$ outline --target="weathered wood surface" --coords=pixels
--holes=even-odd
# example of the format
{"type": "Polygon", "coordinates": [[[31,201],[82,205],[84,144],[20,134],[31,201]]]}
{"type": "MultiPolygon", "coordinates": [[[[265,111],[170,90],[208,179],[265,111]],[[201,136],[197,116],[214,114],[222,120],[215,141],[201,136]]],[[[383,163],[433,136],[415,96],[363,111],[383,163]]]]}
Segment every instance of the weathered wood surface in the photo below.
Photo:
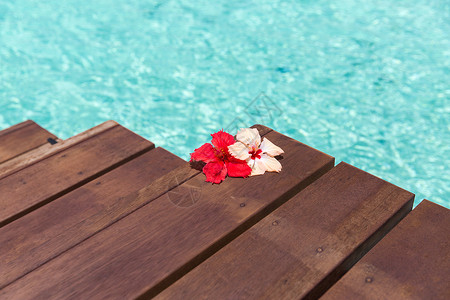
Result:
{"type": "Polygon", "coordinates": [[[200,172],[190,168],[189,164],[180,158],[161,148],[157,148],[138,157],[100,177],[7,225],[0,229],[0,289],[14,280],[24,275],[77,244],[148,202],[174,187],[175,181],[171,180],[176,176],[181,183],[200,172]]]}
{"type": "Polygon", "coordinates": [[[402,218],[410,211],[413,203],[413,194],[408,192],[345,163],[341,163],[214,255],[157,296],[157,299],[289,299],[311,298],[315,299],[328,288],[402,218]]]}
{"type": "Polygon", "coordinates": [[[133,133],[121,126],[116,126],[73,146],[1,179],[0,184],[0,227],[5,225],[41,206],[103,174],[145,152],[154,148],[154,144],[133,133]]]}
{"type": "Polygon", "coordinates": [[[1,164],[0,165],[0,179],[20,170],[28,166],[73,146],[89,138],[111,128],[120,125],[116,122],[110,120],[81,133],[66,140],[61,140],[57,139],[57,144],[51,145],[50,143],[46,143],[21,155],[15,157],[1,164]]]}
{"type": "Polygon", "coordinates": [[[446,300],[450,299],[450,210],[428,201],[424,200],[403,220],[324,295],[322,299],[439,299],[446,300]]]}
{"type": "Polygon", "coordinates": [[[28,151],[47,143],[48,138],[56,139],[56,136],[47,131],[31,120],[27,120],[27,121],[17,124],[9,128],[0,131],[0,164],[28,151]]]}
{"type": "Polygon", "coordinates": [[[203,173],[198,175],[158,198],[88,239],[0,290],[0,299],[54,299],[67,298],[90,299],[119,299],[149,296],[156,294],[207,258],[334,166],[334,158],[271,130],[265,136],[285,150],[282,160],[283,170],[278,174],[266,174],[245,179],[239,178],[228,178],[219,185],[206,184],[203,173]],[[185,206],[182,197],[187,194],[196,195],[190,206],[185,206]]]}

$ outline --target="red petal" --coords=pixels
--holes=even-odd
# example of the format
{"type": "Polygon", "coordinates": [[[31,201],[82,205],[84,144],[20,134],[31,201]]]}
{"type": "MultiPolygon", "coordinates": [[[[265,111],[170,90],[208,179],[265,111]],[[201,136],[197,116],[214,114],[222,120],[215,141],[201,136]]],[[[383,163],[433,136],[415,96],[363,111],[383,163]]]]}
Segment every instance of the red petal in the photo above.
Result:
{"type": "Polygon", "coordinates": [[[233,177],[244,177],[244,178],[249,176],[252,170],[245,161],[239,160],[232,162],[227,162],[226,165],[228,172],[228,176],[233,177]]]}
{"type": "Polygon", "coordinates": [[[234,144],[235,142],[234,137],[231,135],[222,130],[218,132],[211,135],[212,137],[212,143],[216,148],[217,149],[221,151],[225,151],[225,153],[228,153],[228,146],[234,144]]]}
{"type": "Polygon", "coordinates": [[[216,151],[211,144],[207,143],[206,143],[199,148],[195,149],[193,153],[191,153],[191,160],[198,161],[202,161],[206,163],[218,161],[215,154],[215,150],[216,151]]]}
{"type": "Polygon", "coordinates": [[[208,163],[203,169],[203,171],[206,176],[206,181],[209,182],[215,183],[219,183],[225,179],[227,173],[227,169],[224,163],[216,163],[212,162],[214,163],[208,163]]]}

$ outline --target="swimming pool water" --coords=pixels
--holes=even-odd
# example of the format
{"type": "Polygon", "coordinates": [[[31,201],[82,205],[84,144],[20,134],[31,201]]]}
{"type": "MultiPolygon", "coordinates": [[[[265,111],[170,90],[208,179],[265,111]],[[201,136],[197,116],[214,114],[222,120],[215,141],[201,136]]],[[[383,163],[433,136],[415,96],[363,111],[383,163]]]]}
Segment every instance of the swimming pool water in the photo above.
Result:
{"type": "Polygon", "coordinates": [[[31,118],[62,138],[67,138],[111,118],[187,160],[190,151],[209,140],[209,134],[231,124],[262,123],[336,157],[337,162],[343,160],[415,193],[416,203],[424,197],[450,208],[450,2],[446,0],[386,1],[306,1],[166,0],[154,1],[132,0],[54,0],[42,1],[0,0],[0,129],[31,118]],[[265,103],[271,108],[272,115],[257,110],[265,103]]]}

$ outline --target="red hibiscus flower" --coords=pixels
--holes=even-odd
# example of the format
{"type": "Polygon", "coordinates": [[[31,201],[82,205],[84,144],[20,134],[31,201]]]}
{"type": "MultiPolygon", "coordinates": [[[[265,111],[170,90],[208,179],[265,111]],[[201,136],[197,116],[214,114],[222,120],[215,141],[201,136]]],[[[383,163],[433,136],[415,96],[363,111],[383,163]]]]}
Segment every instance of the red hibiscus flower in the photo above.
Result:
{"type": "Polygon", "coordinates": [[[206,182],[219,183],[224,180],[227,175],[231,177],[245,177],[249,176],[252,170],[244,160],[240,160],[232,156],[228,150],[228,146],[233,145],[235,141],[233,136],[221,130],[219,132],[212,134],[212,146],[210,143],[206,143],[192,153],[191,154],[191,161],[202,161],[207,164],[203,167],[203,171],[206,176],[206,182]]]}

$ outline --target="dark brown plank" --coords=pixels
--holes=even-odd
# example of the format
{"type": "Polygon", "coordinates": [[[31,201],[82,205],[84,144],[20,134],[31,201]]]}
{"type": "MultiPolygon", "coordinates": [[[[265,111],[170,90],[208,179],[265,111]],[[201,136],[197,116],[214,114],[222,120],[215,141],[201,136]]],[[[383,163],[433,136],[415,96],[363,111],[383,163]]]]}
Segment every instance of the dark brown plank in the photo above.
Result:
{"type": "Polygon", "coordinates": [[[191,169],[188,163],[162,148],[157,148],[142,155],[75,190],[61,197],[41,208],[7,225],[0,229],[0,289],[14,280],[24,275],[77,244],[131,212],[152,199],[156,198],[173,187],[170,183],[175,183],[172,178],[176,177],[178,181],[182,182],[196,175],[198,171],[191,169]]]}
{"type": "Polygon", "coordinates": [[[341,163],[239,237],[160,294],[157,299],[284,299],[316,298],[352,265],[411,209],[414,195],[345,163],[341,163]]]}
{"type": "Polygon", "coordinates": [[[428,201],[424,200],[340,280],[324,295],[323,299],[440,299],[445,300],[450,299],[450,210],[428,201]]]}
{"type": "Polygon", "coordinates": [[[28,166],[73,146],[91,137],[111,128],[119,125],[117,122],[110,120],[83,132],[66,140],[58,140],[58,144],[53,144],[47,143],[40,146],[0,164],[0,179],[20,170],[28,166]]]}
{"type": "Polygon", "coordinates": [[[120,126],[116,126],[65,150],[27,167],[0,180],[0,228],[8,223],[70,191],[145,152],[153,148],[154,144],[120,126]]]}
{"type": "Polygon", "coordinates": [[[222,247],[328,170],[333,166],[333,158],[271,130],[266,137],[286,151],[282,160],[283,170],[278,174],[271,173],[244,179],[240,178],[228,178],[218,186],[204,182],[204,175],[200,174],[148,204],[30,273],[0,291],[0,298],[43,299],[77,298],[82,299],[131,299],[142,295],[149,296],[154,295],[222,247]],[[182,197],[194,187],[202,191],[189,194],[200,195],[190,206],[176,205],[180,203],[176,197],[182,197]]]}
{"type": "Polygon", "coordinates": [[[29,120],[15,125],[7,129],[0,131],[0,164],[21,154],[38,147],[46,143],[48,138],[56,139],[56,136],[47,131],[31,120],[29,120]]]}

